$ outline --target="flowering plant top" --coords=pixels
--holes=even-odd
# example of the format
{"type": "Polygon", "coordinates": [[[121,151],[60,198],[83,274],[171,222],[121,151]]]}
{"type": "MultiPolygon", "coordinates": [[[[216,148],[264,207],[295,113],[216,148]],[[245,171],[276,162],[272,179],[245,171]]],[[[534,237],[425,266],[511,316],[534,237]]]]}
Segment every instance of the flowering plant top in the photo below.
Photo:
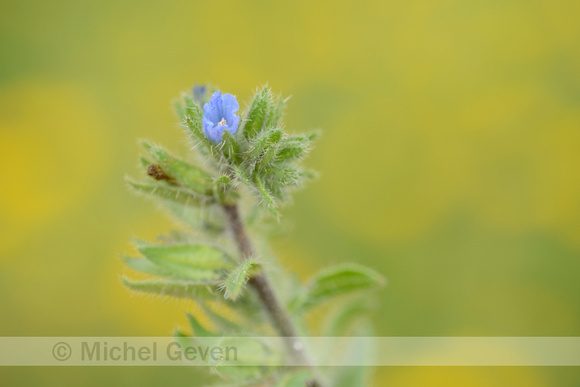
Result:
{"type": "Polygon", "coordinates": [[[193,145],[191,157],[183,160],[159,145],[143,141],[144,155],[141,159],[143,170],[148,177],[145,181],[128,180],[129,186],[137,192],[153,198],[186,227],[162,236],[154,243],[137,241],[137,250],[142,257],[126,257],[125,262],[131,269],[147,276],[144,280],[123,279],[124,284],[133,291],[192,300],[199,306],[198,313],[188,314],[191,332],[178,331],[175,338],[184,348],[197,345],[202,337],[230,338],[245,336],[259,337],[270,334],[273,328],[283,340],[283,348],[270,347],[260,341],[242,352],[250,358],[236,359],[236,366],[224,366],[220,361],[212,365],[212,372],[221,376],[213,381],[223,387],[224,379],[232,386],[266,385],[319,387],[337,385],[338,381],[348,380],[349,387],[361,387],[369,385],[362,380],[354,381],[352,372],[358,372],[358,367],[342,370],[336,368],[324,375],[314,368],[307,348],[298,334],[307,334],[306,315],[312,310],[336,298],[351,294],[351,302],[343,302],[324,335],[356,333],[350,325],[344,329],[334,329],[348,321],[361,321],[361,302],[364,292],[380,288],[386,282],[380,274],[368,268],[353,264],[340,264],[326,269],[313,276],[307,284],[299,284],[294,276],[284,274],[264,243],[273,233],[266,228],[274,226],[269,214],[279,216],[278,207],[289,201],[291,192],[314,175],[301,164],[317,134],[289,134],[282,123],[285,99],[273,96],[268,87],[259,90],[243,113],[238,116],[239,104],[233,95],[198,85],[191,92],[185,93],[175,104],[178,117],[193,145]],[[305,369],[285,370],[280,367],[270,366],[272,359],[288,359],[288,363],[303,365],[305,369]],[[221,311],[231,312],[238,317],[232,322],[221,311]],[[345,318],[345,314],[358,314],[356,319],[345,318]],[[255,364],[270,365],[256,368],[255,364]],[[205,93],[212,90],[211,98],[205,93]]]}

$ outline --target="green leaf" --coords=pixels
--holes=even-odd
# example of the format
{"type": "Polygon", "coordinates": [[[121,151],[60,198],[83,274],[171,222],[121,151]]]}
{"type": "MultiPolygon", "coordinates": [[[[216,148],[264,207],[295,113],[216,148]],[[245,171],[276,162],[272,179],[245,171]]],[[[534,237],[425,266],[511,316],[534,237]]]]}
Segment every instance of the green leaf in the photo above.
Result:
{"type": "Polygon", "coordinates": [[[281,145],[277,154],[277,158],[279,162],[286,162],[303,158],[306,154],[309,148],[307,144],[299,143],[292,144],[288,143],[281,145]]]}
{"type": "Polygon", "coordinates": [[[247,159],[252,159],[255,163],[255,160],[259,158],[264,151],[267,146],[269,142],[270,133],[267,131],[262,132],[258,135],[250,142],[249,146],[249,150],[247,154],[247,159]]]}
{"type": "Polygon", "coordinates": [[[194,335],[198,337],[213,337],[217,336],[216,334],[204,328],[194,316],[188,313],[187,316],[194,335]]]}
{"type": "Polygon", "coordinates": [[[206,135],[203,129],[203,110],[195,103],[190,95],[184,95],[185,111],[184,123],[190,137],[196,145],[202,145],[202,148],[213,153],[213,145],[206,135]]]}
{"type": "Polygon", "coordinates": [[[151,245],[151,242],[136,238],[130,238],[130,241],[138,247],[142,246],[151,245]]]}
{"type": "Polygon", "coordinates": [[[322,134],[323,133],[319,130],[315,130],[310,132],[305,135],[308,140],[312,142],[313,141],[317,140],[322,134]]]}
{"type": "Polygon", "coordinates": [[[260,177],[256,175],[254,179],[256,187],[264,203],[268,209],[274,216],[278,217],[280,215],[276,209],[277,204],[272,195],[268,192],[263,183],[260,177]]]}
{"type": "MultiPolygon", "coordinates": [[[[186,244],[191,242],[191,234],[184,230],[179,230],[173,229],[169,230],[168,234],[162,234],[158,236],[157,240],[162,244],[186,244]]],[[[149,242],[148,246],[152,244],[149,242]]]]}
{"type": "Polygon", "coordinates": [[[234,380],[244,380],[253,379],[257,381],[264,378],[278,368],[276,364],[282,364],[284,355],[275,348],[270,348],[267,342],[256,337],[224,337],[218,342],[218,346],[225,349],[230,348],[230,359],[222,361],[213,361],[215,370],[222,375],[234,380]],[[231,349],[235,349],[235,357],[231,349]]]}
{"type": "Polygon", "coordinates": [[[286,102],[280,95],[278,98],[278,104],[274,107],[271,110],[270,114],[268,118],[267,126],[270,127],[276,127],[280,125],[281,118],[283,114],[285,102],[286,102]]]}
{"type": "Polygon", "coordinates": [[[262,157],[257,164],[257,168],[261,170],[268,167],[275,159],[278,152],[278,146],[276,145],[271,145],[268,149],[263,155],[262,157]]]}
{"type": "Polygon", "coordinates": [[[182,244],[174,245],[159,245],[141,246],[138,249],[147,259],[160,267],[173,273],[181,277],[185,277],[197,281],[210,281],[219,279],[223,271],[231,265],[231,261],[223,251],[212,246],[204,245],[182,244]]]}
{"type": "Polygon", "coordinates": [[[234,203],[237,198],[239,198],[239,194],[235,190],[234,183],[237,183],[228,175],[224,174],[215,179],[215,194],[219,199],[221,203],[226,204],[230,204],[234,203]]]}
{"type": "Polygon", "coordinates": [[[187,338],[191,338],[192,337],[188,335],[184,332],[178,329],[177,328],[174,332],[174,337],[177,339],[187,338]]]}
{"type": "Polygon", "coordinates": [[[239,145],[236,139],[230,132],[226,130],[223,134],[222,139],[220,146],[223,153],[230,161],[235,162],[237,161],[239,150],[239,145]]]}
{"type": "Polygon", "coordinates": [[[300,160],[310,151],[313,139],[315,139],[319,132],[311,132],[313,133],[286,137],[280,143],[278,154],[275,156],[278,163],[288,163],[300,160]]]}
{"type": "Polygon", "coordinates": [[[334,266],[326,269],[321,272],[312,279],[307,286],[307,290],[302,300],[300,307],[302,309],[307,309],[318,306],[336,297],[357,292],[376,289],[383,287],[386,283],[386,279],[379,273],[369,268],[356,264],[349,263],[334,266]]]}
{"type": "Polygon", "coordinates": [[[300,171],[288,166],[278,166],[269,168],[266,172],[267,176],[270,178],[269,182],[274,185],[279,185],[285,187],[297,187],[300,183],[301,175],[300,171]]]}
{"type": "Polygon", "coordinates": [[[309,180],[317,178],[319,175],[317,172],[309,169],[307,169],[299,171],[300,177],[304,178],[305,179],[309,179],[309,180]]]}
{"type": "Polygon", "coordinates": [[[323,335],[327,337],[348,336],[355,336],[354,331],[360,324],[368,321],[371,310],[368,300],[361,299],[361,297],[355,297],[354,299],[346,303],[341,303],[329,313],[327,318],[323,325],[323,335]]]}
{"type": "Polygon", "coordinates": [[[193,205],[200,206],[209,204],[213,202],[213,199],[207,197],[203,197],[195,193],[188,189],[162,181],[137,182],[129,178],[126,178],[129,187],[138,193],[156,197],[185,205],[193,205]]]}
{"type": "Polygon", "coordinates": [[[263,159],[270,149],[277,149],[276,146],[280,141],[284,132],[278,128],[268,128],[260,133],[254,140],[250,142],[249,151],[247,155],[247,159],[250,159],[250,162],[254,163],[259,161],[263,159]]]}
{"type": "Polygon", "coordinates": [[[150,261],[146,259],[142,258],[128,257],[124,257],[123,260],[125,264],[129,267],[134,270],[142,273],[154,275],[162,277],[169,277],[173,276],[173,273],[156,265],[150,261]]]}
{"type": "Polygon", "coordinates": [[[204,171],[172,155],[160,146],[148,143],[142,140],[141,145],[162,168],[167,175],[183,184],[195,192],[206,195],[211,194],[211,176],[204,171]]]}
{"type": "Polygon", "coordinates": [[[227,274],[223,286],[225,290],[225,297],[229,299],[236,300],[240,295],[244,286],[250,277],[253,271],[259,264],[258,260],[252,259],[246,259],[237,265],[231,273],[227,274]]]}
{"type": "Polygon", "coordinates": [[[187,298],[197,300],[211,298],[213,298],[215,294],[215,289],[211,289],[214,284],[203,282],[169,281],[154,280],[148,281],[134,281],[123,277],[121,280],[125,286],[134,291],[155,294],[162,296],[167,296],[181,298],[187,298]]]}
{"type": "Polygon", "coordinates": [[[262,169],[270,164],[275,158],[278,152],[278,143],[279,143],[283,133],[281,129],[274,128],[266,131],[267,145],[263,150],[259,156],[260,156],[257,162],[257,167],[262,169]]]}
{"type": "Polygon", "coordinates": [[[287,137],[282,140],[283,145],[294,145],[301,144],[309,146],[319,137],[321,132],[319,130],[315,130],[307,133],[296,135],[291,135],[287,137]]]}
{"type": "Polygon", "coordinates": [[[232,306],[231,301],[225,300],[218,303],[214,303],[214,308],[206,304],[201,304],[200,306],[203,312],[205,313],[216,328],[216,331],[222,334],[228,334],[232,335],[246,333],[250,331],[247,327],[242,324],[242,320],[240,314],[235,309],[231,309],[232,306]],[[216,312],[218,309],[222,314],[216,312]]]}
{"type": "Polygon", "coordinates": [[[256,94],[251,104],[243,130],[243,133],[246,139],[251,139],[263,130],[266,124],[268,113],[272,105],[272,98],[269,88],[265,87],[256,94]]]}
{"type": "Polygon", "coordinates": [[[235,165],[231,167],[236,177],[241,181],[247,186],[251,186],[251,176],[244,168],[240,166],[235,165]]]}
{"type": "MultiPolygon", "coordinates": [[[[367,320],[366,324],[362,324],[357,326],[355,331],[352,333],[353,337],[360,337],[360,340],[354,339],[351,345],[345,346],[341,346],[340,352],[336,351],[333,353],[339,353],[343,356],[344,360],[340,360],[345,364],[357,364],[372,363],[376,356],[376,345],[375,341],[371,339],[375,334],[371,324],[367,320]]],[[[370,385],[371,377],[371,373],[374,367],[356,366],[347,366],[338,368],[332,382],[332,386],[339,387],[365,387],[370,385]]]]}
{"type": "Polygon", "coordinates": [[[272,344],[275,339],[271,338],[262,339],[258,337],[224,337],[219,340],[219,346],[223,348],[237,348],[237,355],[235,359],[230,359],[229,365],[236,365],[260,368],[265,372],[268,366],[273,366],[277,364],[283,364],[284,352],[281,345],[272,344]]]}
{"type": "Polygon", "coordinates": [[[268,142],[271,146],[272,145],[278,144],[281,140],[284,133],[283,133],[282,129],[274,127],[268,130],[268,142]]]}
{"type": "Polygon", "coordinates": [[[199,344],[196,339],[195,337],[192,337],[184,332],[180,330],[176,329],[174,333],[175,342],[177,342],[181,348],[187,348],[199,344]]]}
{"type": "Polygon", "coordinates": [[[165,200],[161,202],[168,211],[167,212],[185,225],[191,227],[198,232],[201,232],[211,234],[221,234],[225,229],[223,209],[217,206],[199,206],[197,207],[171,201],[165,200]]]}

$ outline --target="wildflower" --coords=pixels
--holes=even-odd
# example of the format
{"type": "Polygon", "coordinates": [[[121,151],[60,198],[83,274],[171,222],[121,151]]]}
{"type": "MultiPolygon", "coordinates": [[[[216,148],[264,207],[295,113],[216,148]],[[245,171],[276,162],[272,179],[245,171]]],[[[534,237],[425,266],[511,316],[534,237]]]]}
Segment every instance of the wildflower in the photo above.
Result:
{"type": "Polygon", "coordinates": [[[204,105],[203,127],[206,134],[209,139],[215,142],[221,142],[223,134],[226,130],[233,135],[237,130],[240,118],[234,113],[239,110],[239,106],[235,97],[230,94],[224,94],[220,91],[216,91],[211,97],[210,101],[204,105]]]}
{"type": "Polygon", "coordinates": [[[192,90],[192,96],[195,102],[196,102],[200,105],[206,103],[207,99],[207,87],[208,86],[204,85],[195,84],[192,90]]]}

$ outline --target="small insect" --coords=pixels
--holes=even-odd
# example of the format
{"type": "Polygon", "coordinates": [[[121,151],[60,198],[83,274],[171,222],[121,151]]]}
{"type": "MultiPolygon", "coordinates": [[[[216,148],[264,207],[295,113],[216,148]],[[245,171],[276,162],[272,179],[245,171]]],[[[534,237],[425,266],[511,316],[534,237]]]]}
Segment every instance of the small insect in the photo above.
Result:
{"type": "Polygon", "coordinates": [[[172,180],[165,172],[160,165],[156,164],[152,164],[147,167],[147,174],[156,180],[172,180]]]}

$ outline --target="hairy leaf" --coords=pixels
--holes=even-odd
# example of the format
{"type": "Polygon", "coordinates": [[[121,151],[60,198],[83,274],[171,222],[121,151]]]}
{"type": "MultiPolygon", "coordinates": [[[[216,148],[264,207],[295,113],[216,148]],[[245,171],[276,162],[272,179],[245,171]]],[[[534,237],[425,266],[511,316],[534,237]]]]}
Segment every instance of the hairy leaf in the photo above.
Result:
{"type": "Polygon", "coordinates": [[[250,175],[243,167],[239,166],[233,166],[232,168],[233,172],[237,178],[247,186],[251,186],[251,179],[250,175]]]}
{"type": "Polygon", "coordinates": [[[279,96],[277,105],[273,107],[272,108],[268,118],[267,125],[269,127],[276,127],[280,125],[280,123],[283,113],[284,109],[285,101],[281,96],[279,96]]]}
{"type": "Polygon", "coordinates": [[[167,175],[181,183],[197,193],[207,195],[211,194],[211,176],[204,171],[172,155],[160,146],[143,141],[141,145],[163,169],[167,175]]]}
{"type": "Polygon", "coordinates": [[[348,303],[341,303],[331,311],[323,325],[323,335],[328,337],[343,336],[355,336],[355,331],[360,324],[367,322],[371,311],[371,308],[366,300],[361,299],[361,297],[356,297],[348,303]]]}
{"type": "Polygon", "coordinates": [[[202,280],[209,281],[219,279],[223,270],[229,267],[231,263],[226,254],[222,251],[212,246],[204,245],[182,244],[174,245],[159,245],[141,246],[138,249],[147,259],[160,267],[173,273],[181,277],[186,277],[193,280],[202,280]]]}
{"type": "Polygon", "coordinates": [[[226,304],[227,301],[223,302],[215,303],[213,308],[206,304],[202,303],[200,306],[203,312],[213,324],[216,331],[222,334],[238,335],[247,333],[250,330],[242,324],[242,320],[236,310],[232,308],[233,304],[226,304]],[[217,305],[221,313],[217,313],[214,309],[218,309],[214,306],[217,305]]]}
{"type": "Polygon", "coordinates": [[[294,187],[300,184],[301,172],[291,167],[283,166],[279,166],[277,167],[273,167],[268,170],[267,174],[270,179],[269,182],[273,185],[280,185],[286,187],[294,187]]]}
{"type": "Polygon", "coordinates": [[[121,278],[122,281],[125,286],[134,291],[155,294],[163,296],[167,296],[181,298],[187,298],[197,300],[211,298],[215,295],[215,289],[211,289],[215,284],[204,282],[172,281],[162,281],[158,280],[144,281],[135,281],[125,278],[121,278]]]}
{"type": "Polygon", "coordinates": [[[187,94],[184,96],[185,110],[184,123],[188,134],[196,145],[202,145],[201,149],[206,153],[209,152],[213,153],[213,145],[205,134],[203,127],[203,110],[193,101],[192,97],[187,94]]]}
{"type": "Polygon", "coordinates": [[[277,204],[272,196],[265,187],[260,177],[256,175],[254,181],[255,181],[255,185],[264,203],[270,212],[275,216],[280,216],[276,209],[277,204]]]}
{"type": "Polygon", "coordinates": [[[253,269],[260,263],[254,259],[246,259],[236,266],[233,271],[226,276],[224,283],[225,297],[230,299],[235,300],[239,297],[242,291],[244,286],[252,273],[253,269]]]}
{"type": "Polygon", "coordinates": [[[236,139],[230,132],[226,130],[223,134],[222,139],[221,148],[223,153],[230,161],[234,162],[238,161],[239,145],[236,139]]]}
{"type": "Polygon", "coordinates": [[[286,162],[303,158],[307,152],[309,148],[308,149],[308,144],[299,143],[291,144],[287,143],[281,145],[279,150],[277,154],[277,160],[280,162],[286,162]]]}
{"type": "Polygon", "coordinates": [[[341,264],[325,269],[313,278],[307,286],[307,290],[299,308],[306,309],[318,306],[338,296],[366,290],[378,289],[386,284],[386,279],[380,274],[374,270],[357,264],[341,264]]]}
{"type": "MultiPolygon", "coordinates": [[[[372,337],[375,333],[369,321],[364,324],[358,325],[353,333],[353,337],[359,337],[359,339],[355,339],[350,346],[340,348],[340,353],[344,358],[343,362],[346,364],[357,364],[372,363],[376,353],[376,345],[372,337]]],[[[370,385],[371,374],[373,367],[355,366],[347,366],[336,369],[338,372],[333,376],[332,386],[337,387],[365,387],[370,385]]]]}
{"type": "Polygon", "coordinates": [[[142,273],[154,275],[162,277],[172,277],[175,275],[171,271],[163,268],[146,259],[142,258],[128,257],[124,257],[123,260],[125,264],[129,267],[134,270],[142,273]]]}
{"type": "Polygon", "coordinates": [[[250,160],[254,161],[258,159],[268,145],[269,144],[269,140],[271,133],[268,131],[264,131],[255,137],[249,144],[249,150],[247,156],[250,160]]]}
{"type": "Polygon", "coordinates": [[[276,369],[275,364],[281,364],[283,359],[283,354],[274,348],[269,348],[266,342],[257,338],[243,337],[223,337],[217,345],[227,351],[229,348],[229,359],[224,358],[222,361],[213,361],[214,369],[221,375],[233,380],[245,380],[254,379],[256,382],[267,377],[276,369]]]}
{"type": "Polygon", "coordinates": [[[269,111],[272,105],[272,99],[270,91],[267,87],[265,87],[256,94],[251,104],[243,130],[244,138],[249,139],[255,137],[265,126],[269,111]]]}
{"type": "Polygon", "coordinates": [[[194,335],[198,337],[214,337],[217,335],[211,331],[207,330],[194,316],[188,313],[187,315],[189,323],[192,329],[194,335]]]}
{"type": "Polygon", "coordinates": [[[172,215],[185,225],[205,234],[221,234],[225,230],[225,226],[223,222],[224,218],[223,210],[216,206],[193,206],[182,203],[164,200],[161,203],[168,211],[170,215],[172,215]]]}
{"type": "Polygon", "coordinates": [[[278,145],[276,144],[271,144],[263,154],[260,160],[258,161],[257,166],[258,169],[263,169],[268,167],[275,159],[278,152],[278,145]]]}
{"type": "Polygon", "coordinates": [[[214,199],[201,196],[188,189],[162,181],[137,182],[129,178],[126,178],[129,187],[138,193],[156,197],[185,205],[193,205],[200,206],[212,203],[214,199]]]}

